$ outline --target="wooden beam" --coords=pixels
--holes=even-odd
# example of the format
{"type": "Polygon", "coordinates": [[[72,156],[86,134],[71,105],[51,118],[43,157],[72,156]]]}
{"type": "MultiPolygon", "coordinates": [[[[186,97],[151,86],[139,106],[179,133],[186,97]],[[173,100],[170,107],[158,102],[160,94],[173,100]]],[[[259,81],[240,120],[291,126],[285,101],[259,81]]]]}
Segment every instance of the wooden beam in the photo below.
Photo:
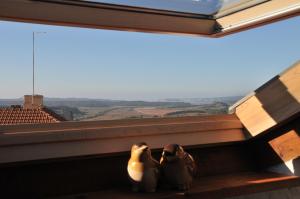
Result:
{"type": "Polygon", "coordinates": [[[235,114],[224,114],[222,115],[195,116],[176,117],[154,118],[132,119],[111,120],[89,121],[71,121],[56,123],[46,124],[48,123],[34,124],[7,125],[0,125],[0,133],[17,133],[34,132],[52,130],[52,131],[57,130],[61,131],[64,130],[89,129],[101,128],[108,127],[119,127],[138,126],[142,126],[175,124],[187,124],[208,121],[212,122],[213,121],[239,121],[235,114]]]}
{"type": "Polygon", "coordinates": [[[236,115],[251,134],[253,137],[281,123],[295,115],[300,112],[300,60],[291,67],[282,73],[275,77],[259,88],[252,94],[243,100],[232,106],[231,109],[235,111],[236,115]]]}
{"type": "Polygon", "coordinates": [[[30,132],[28,128],[25,132],[22,128],[15,129],[15,134],[10,128],[9,132],[2,131],[0,135],[0,163],[56,158],[65,157],[71,157],[87,155],[100,155],[124,152],[128,152],[132,144],[143,141],[148,143],[152,149],[158,149],[169,143],[177,143],[186,146],[190,146],[208,144],[213,144],[242,141],[246,139],[240,122],[237,118],[226,121],[222,115],[218,120],[218,116],[213,116],[211,121],[207,119],[191,122],[183,122],[179,123],[177,118],[168,119],[165,123],[161,122],[135,125],[133,121],[131,125],[129,120],[125,126],[116,123],[105,126],[88,126],[78,127],[74,129],[70,128],[52,129],[51,126],[43,127],[43,130],[30,132]],[[174,123],[170,122],[173,119],[174,123]]]}
{"type": "Polygon", "coordinates": [[[268,142],[276,153],[284,162],[292,160],[298,158],[300,155],[300,138],[298,134],[299,133],[294,130],[292,130],[268,142]]]}

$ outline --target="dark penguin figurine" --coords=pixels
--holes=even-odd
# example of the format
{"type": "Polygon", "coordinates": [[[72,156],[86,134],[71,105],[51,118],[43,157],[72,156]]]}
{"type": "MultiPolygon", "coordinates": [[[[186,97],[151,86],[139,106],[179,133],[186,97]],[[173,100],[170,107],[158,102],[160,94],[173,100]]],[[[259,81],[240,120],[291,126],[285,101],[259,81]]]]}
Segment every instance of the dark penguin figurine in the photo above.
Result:
{"type": "Polygon", "coordinates": [[[192,185],[193,177],[195,174],[196,166],[195,162],[193,158],[189,153],[185,152],[183,148],[180,145],[176,144],[169,144],[164,147],[160,161],[161,168],[162,170],[162,174],[165,182],[173,188],[175,188],[182,191],[188,191],[192,185]]]}
{"type": "Polygon", "coordinates": [[[159,176],[159,163],[155,160],[152,158],[150,149],[149,148],[146,143],[140,143],[138,144],[134,144],[131,149],[131,156],[128,162],[127,170],[128,172],[129,177],[132,183],[132,190],[136,192],[139,191],[151,192],[155,192],[156,190],[158,180],[159,176]]]}

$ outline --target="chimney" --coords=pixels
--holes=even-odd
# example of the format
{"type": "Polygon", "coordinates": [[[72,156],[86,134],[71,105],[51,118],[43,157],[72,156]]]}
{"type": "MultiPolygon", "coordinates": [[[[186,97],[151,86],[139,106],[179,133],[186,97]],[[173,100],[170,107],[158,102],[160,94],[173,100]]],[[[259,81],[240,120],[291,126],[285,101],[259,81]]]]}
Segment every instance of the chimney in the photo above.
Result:
{"type": "Polygon", "coordinates": [[[24,95],[24,103],[23,105],[24,109],[35,109],[42,108],[43,106],[43,96],[41,95],[34,95],[32,98],[32,95],[24,95]]]}

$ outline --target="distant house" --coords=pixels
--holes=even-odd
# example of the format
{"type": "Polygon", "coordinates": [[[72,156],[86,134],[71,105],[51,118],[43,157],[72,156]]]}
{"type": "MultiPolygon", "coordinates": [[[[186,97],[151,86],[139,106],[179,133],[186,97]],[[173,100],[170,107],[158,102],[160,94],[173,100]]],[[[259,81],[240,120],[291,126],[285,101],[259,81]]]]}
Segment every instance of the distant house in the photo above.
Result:
{"type": "Polygon", "coordinates": [[[24,102],[23,106],[18,105],[14,105],[10,107],[0,108],[0,125],[9,125],[37,123],[55,123],[63,121],[66,121],[66,119],[59,115],[43,105],[43,96],[41,95],[34,95],[34,97],[31,96],[33,95],[25,95],[24,98],[24,102]]]}

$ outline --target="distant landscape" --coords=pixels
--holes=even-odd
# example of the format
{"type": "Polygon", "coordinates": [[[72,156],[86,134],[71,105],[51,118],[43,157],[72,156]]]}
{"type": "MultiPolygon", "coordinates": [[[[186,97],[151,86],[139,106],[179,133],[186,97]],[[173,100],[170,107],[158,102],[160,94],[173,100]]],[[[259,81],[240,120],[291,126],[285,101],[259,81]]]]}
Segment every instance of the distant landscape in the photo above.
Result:
{"type": "MultiPolygon", "coordinates": [[[[44,105],[63,116],[68,120],[82,121],[105,120],[123,119],[146,118],[172,117],[193,116],[221,114],[225,114],[228,112],[228,108],[235,102],[242,98],[241,96],[234,96],[230,97],[208,98],[180,98],[166,99],[155,101],[136,101],[116,100],[96,99],[74,98],[44,98],[44,105]]],[[[24,99],[19,98],[17,99],[0,99],[0,106],[22,105],[24,99]]]]}

